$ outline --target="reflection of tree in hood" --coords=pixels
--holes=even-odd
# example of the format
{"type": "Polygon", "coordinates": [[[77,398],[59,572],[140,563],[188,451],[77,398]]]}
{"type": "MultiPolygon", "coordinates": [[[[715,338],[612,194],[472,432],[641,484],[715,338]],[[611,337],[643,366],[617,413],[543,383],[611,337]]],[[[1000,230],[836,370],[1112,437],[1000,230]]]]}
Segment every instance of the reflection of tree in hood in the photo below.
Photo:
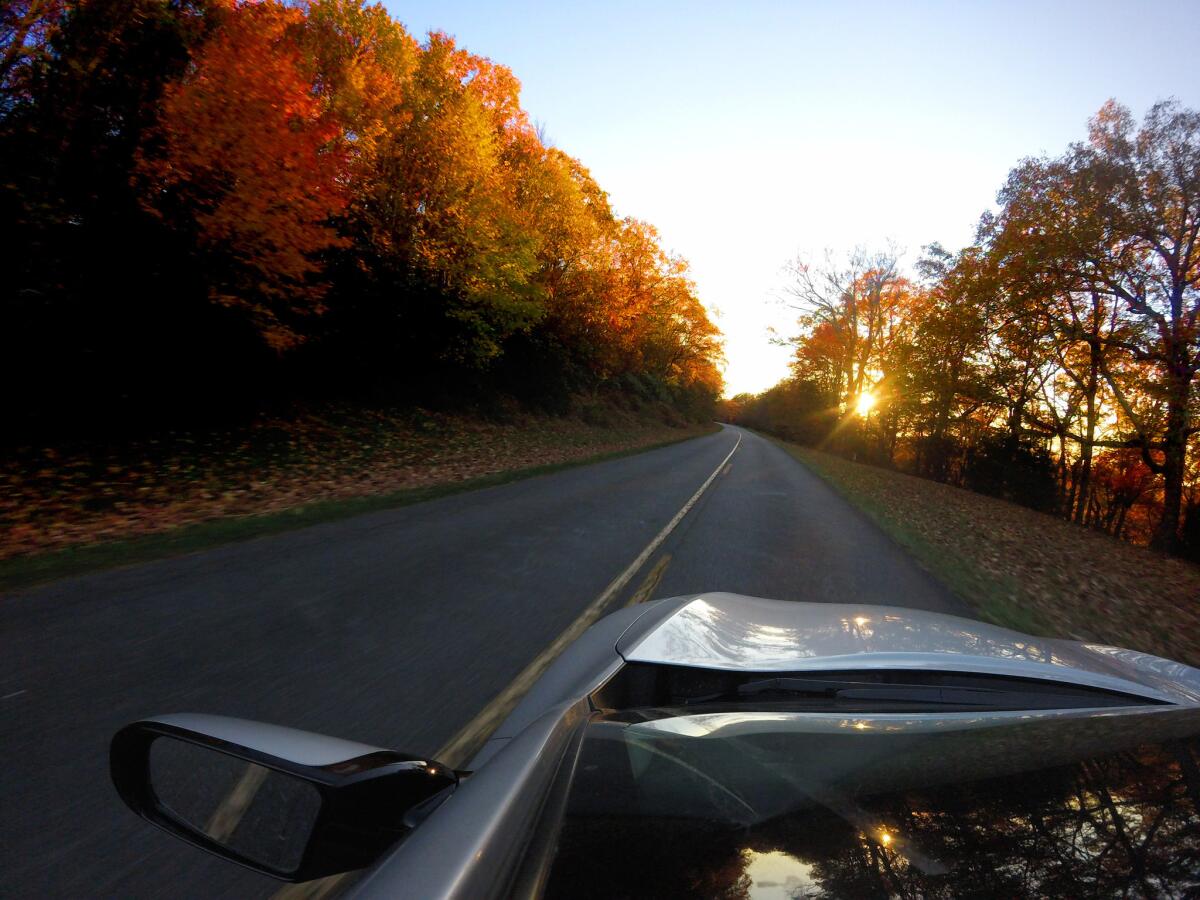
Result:
{"type": "Polygon", "coordinates": [[[946,874],[928,873],[833,813],[817,808],[776,819],[755,830],[748,847],[759,852],[782,851],[812,865],[813,880],[827,897],[1144,896],[1188,896],[1200,881],[1200,812],[1195,748],[1179,744],[1168,747],[1149,747],[1107,758],[1018,776],[858,799],[871,817],[887,824],[911,846],[946,865],[946,874]]]}
{"type": "Polygon", "coordinates": [[[809,867],[812,880],[798,897],[1193,896],[1200,885],[1200,770],[1195,739],[1139,747],[1122,733],[1124,723],[1094,719],[1048,729],[1049,723],[938,736],[926,741],[886,741],[892,750],[855,774],[853,765],[807,794],[797,793],[789,812],[746,828],[717,824],[722,798],[712,797],[712,816],[695,809],[692,819],[653,816],[644,805],[642,817],[604,814],[568,816],[548,892],[550,897],[750,897],[753,885],[746,869],[752,856],[744,851],[786,853],[809,867]],[[993,752],[980,752],[982,765],[969,765],[967,749],[984,739],[993,752]],[[1053,729],[1061,737],[1057,755],[1042,740],[1053,729]],[[1094,750],[1104,728],[1111,746],[1108,756],[1094,750]],[[995,754],[1001,749],[1011,753],[1007,766],[995,754]]]}
{"type": "Polygon", "coordinates": [[[745,900],[750,897],[751,880],[745,872],[745,861],[739,840],[732,840],[728,829],[699,821],[613,817],[573,819],[564,830],[546,896],[577,900],[633,898],[711,898],[715,900],[745,900]]]}

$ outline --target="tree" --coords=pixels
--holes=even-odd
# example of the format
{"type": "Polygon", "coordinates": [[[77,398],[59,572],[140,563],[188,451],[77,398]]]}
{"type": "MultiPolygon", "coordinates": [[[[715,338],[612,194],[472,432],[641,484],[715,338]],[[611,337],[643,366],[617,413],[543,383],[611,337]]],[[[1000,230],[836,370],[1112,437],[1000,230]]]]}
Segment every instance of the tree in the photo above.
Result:
{"type": "Polygon", "coordinates": [[[1110,100],[1090,123],[1089,143],[1073,145],[1061,159],[1028,161],[1013,172],[1002,194],[1004,228],[1022,235],[1026,251],[1058,283],[1120,305],[1130,327],[1096,340],[1102,348],[1124,354],[1151,377],[1137,386],[1156,401],[1151,414],[1138,407],[1104,351],[1095,363],[1132,429],[1147,465],[1164,478],[1163,509],[1151,543],[1162,550],[1177,548],[1189,440],[1195,432],[1193,408],[1200,306],[1200,115],[1172,101],[1155,104],[1138,130],[1128,110],[1110,100]]]}
{"type": "Polygon", "coordinates": [[[831,444],[846,453],[864,451],[932,478],[965,484],[1044,509],[1054,508],[1077,523],[1142,539],[1150,530],[1153,546],[1177,552],[1183,527],[1190,547],[1197,528],[1195,437],[1200,406],[1196,383],[1200,352],[1200,115],[1170,100],[1152,107],[1138,127],[1126,109],[1110,101],[1091,122],[1089,142],[1073,144],[1059,157],[1023,160],[1011,173],[999,196],[1001,210],[982,216],[974,245],[954,254],[932,244],[916,266],[920,281],[913,284],[898,271],[894,254],[854,253],[846,263],[790,263],[788,295],[801,316],[790,380],[742,407],[777,429],[785,420],[767,415],[800,382],[831,393],[843,413],[831,444]],[[873,400],[853,415],[855,399],[870,390],[873,400]],[[1131,466],[1129,450],[1141,455],[1139,466],[1131,466]],[[1157,510],[1153,530],[1142,521],[1157,510]]]}
{"type": "Polygon", "coordinates": [[[14,384],[37,366],[61,375],[65,391],[40,380],[15,399],[28,429],[143,423],[171,414],[186,419],[326,392],[423,401],[508,391],[567,411],[574,397],[615,385],[696,416],[710,414],[720,389],[720,341],[681,260],[665,252],[650,225],[615,217],[604,192],[579,161],[547,144],[520,104],[520,83],[511,71],[435,32],[420,44],[380,6],[357,0],[87,0],[15,0],[0,7],[0,212],[8,258],[0,362],[14,384]]]}
{"type": "Polygon", "coordinates": [[[313,85],[329,108],[332,118],[341,126],[338,142],[348,161],[349,178],[360,184],[377,174],[374,169],[392,134],[412,116],[403,104],[420,52],[417,41],[378,4],[367,6],[363,0],[313,0],[307,6],[302,30],[295,36],[304,53],[306,67],[313,73],[313,85]]]}
{"type": "Polygon", "coordinates": [[[396,351],[480,369],[500,355],[505,338],[534,324],[542,315],[541,293],[531,279],[536,267],[534,236],[524,229],[513,205],[512,184],[503,165],[501,140],[482,83],[475,85],[476,58],[458,49],[448,36],[434,33],[419,54],[410,79],[404,83],[401,114],[394,117],[353,210],[355,231],[361,235],[367,294],[378,309],[372,318],[391,319],[396,351]]]}
{"type": "Polygon", "coordinates": [[[828,254],[823,266],[815,267],[798,257],[785,268],[791,279],[785,290],[805,327],[829,326],[841,349],[841,393],[845,402],[861,394],[868,382],[868,369],[878,344],[882,339],[899,284],[896,253],[890,252],[870,254],[857,249],[844,264],[839,264],[828,254]]]}
{"type": "Polygon", "coordinates": [[[211,300],[246,312],[271,347],[280,352],[304,339],[296,320],[322,311],[321,255],[343,244],[331,221],[345,206],[342,157],[332,144],[340,129],[313,88],[313,73],[307,70],[297,36],[304,20],[301,10],[269,2],[236,5],[223,12],[220,27],[197,54],[184,77],[165,92],[159,128],[143,149],[140,168],[148,205],[185,230],[195,229],[198,250],[204,257],[211,300]]]}
{"type": "Polygon", "coordinates": [[[1086,503],[1092,511],[1092,521],[1102,529],[1120,538],[1124,530],[1128,511],[1148,494],[1154,480],[1154,475],[1135,449],[1105,450],[1095,459],[1092,487],[1086,498],[1081,498],[1081,504],[1086,503]]]}
{"type": "Polygon", "coordinates": [[[815,377],[823,386],[833,382],[837,404],[843,411],[842,420],[830,436],[846,447],[853,445],[891,465],[894,457],[903,411],[893,384],[901,376],[902,346],[906,343],[912,309],[913,284],[899,274],[896,254],[889,252],[871,254],[859,249],[842,265],[827,253],[824,265],[815,267],[798,258],[785,268],[791,279],[785,290],[799,316],[801,334],[790,341],[797,348],[793,372],[801,378],[815,377]],[[862,397],[869,401],[870,407],[858,407],[862,397]],[[862,422],[856,417],[865,411],[862,422]]]}
{"type": "Polygon", "coordinates": [[[807,333],[794,339],[795,348],[791,364],[791,370],[794,379],[813,383],[829,396],[837,399],[843,390],[846,365],[846,350],[837,327],[830,322],[820,322],[807,333]]]}
{"type": "Polygon", "coordinates": [[[905,351],[905,367],[909,375],[902,390],[905,400],[912,408],[913,429],[919,435],[916,466],[921,473],[939,480],[947,479],[952,449],[952,425],[978,408],[983,394],[979,361],[986,343],[987,315],[993,292],[990,272],[979,248],[968,247],[955,257],[936,244],[929,246],[916,267],[927,283],[917,295],[912,339],[905,351]]]}
{"type": "Polygon", "coordinates": [[[8,15],[38,11],[45,16],[24,33],[8,32],[5,52],[22,42],[0,112],[0,227],[4,230],[5,279],[2,285],[4,322],[0,329],[0,365],[8,382],[26,385],[5,403],[16,434],[118,428],[141,419],[147,408],[170,409],[161,399],[172,391],[175,399],[198,362],[191,351],[212,333],[194,291],[185,243],[141,207],[133,182],[138,149],[157,124],[163,90],[186,69],[191,51],[203,42],[210,26],[208,1],[96,0],[86,3],[1,6],[8,15]],[[44,371],[48,377],[31,379],[32,371],[44,371]]]}
{"type": "Polygon", "coordinates": [[[45,63],[50,57],[52,40],[66,12],[67,0],[11,0],[0,7],[0,114],[8,113],[17,102],[29,99],[28,75],[31,66],[45,63]]]}
{"type": "Polygon", "coordinates": [[[818,446],[826,440],[837,422],[836,395],[828,392],[815,382],[791,378],[756,396],[739,395],[735,423],[776,434],[785,439],[810,446],[818,446]]]}
{"type": "Polygon", "coordinates": [[[537,349],[538,362],[531,367],[511,341],[508,349],[511,363],[522,370],[514,374],[526,393],[546,394],[545,385],[581,385],[598,376],[606,376],[609,351],[606,312],[612,282],[608,242],[618,226],[605,194],[579,160],[528,137],[510,147],[506,155],[515,187],[515,205],[524,227],[535,237],[537,269],[533,277],[543,297],[545,314],[527,338],[537,349]]]}

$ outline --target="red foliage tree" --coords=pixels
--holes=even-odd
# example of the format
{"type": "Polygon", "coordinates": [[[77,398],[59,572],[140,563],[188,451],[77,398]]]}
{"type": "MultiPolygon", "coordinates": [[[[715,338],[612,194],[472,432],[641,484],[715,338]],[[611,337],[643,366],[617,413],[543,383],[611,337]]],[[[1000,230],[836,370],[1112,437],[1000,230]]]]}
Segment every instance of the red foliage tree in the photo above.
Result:
{"type": "Polygon", "coordinates": [[[214,302],[245,310],[270,346],[280,351],[300,341],[293,324],[297,316],[322,312],[321,254],[342,243],[330,220],[346,206],[341,154],[332,148],[340,128],[315,91],[296,37],[304,19],[302,11],[269,1],[237,4],[223,11],[221,25],[197,54],[187,74],[165,92],[156,144],[144,151],[139,169],[148,186],[147,203],[159,212],[191,218],[211,276],[210,293],[214,302]]]}

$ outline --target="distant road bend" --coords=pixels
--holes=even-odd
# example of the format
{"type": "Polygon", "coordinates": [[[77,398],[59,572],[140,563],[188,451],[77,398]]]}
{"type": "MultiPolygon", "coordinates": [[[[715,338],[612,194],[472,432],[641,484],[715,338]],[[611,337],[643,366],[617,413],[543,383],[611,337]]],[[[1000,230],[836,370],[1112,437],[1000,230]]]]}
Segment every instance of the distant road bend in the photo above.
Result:
{"type": "Polygon", "coordinates": [[[172,711],[198,711],[253,718],[422,753],[459,745],[465,730],[484,728],[499,696],[518,694],[535,663],[551,656],[582,621],[631,602],[715,589],[788,600],[887,604],[966,614],[960,603],[813,474],[772,443],[738,428],[724,427],[720,433],[624,458],[153,563],[69,579],[4,598],[0,606],[0,730],[7,777],[0,812],[0,894],[10,897],[270,897],[279,884],[204,855],[140,822],[124,809],[107,780],[107,742],[117,727],[139,717],[172,711]]]}

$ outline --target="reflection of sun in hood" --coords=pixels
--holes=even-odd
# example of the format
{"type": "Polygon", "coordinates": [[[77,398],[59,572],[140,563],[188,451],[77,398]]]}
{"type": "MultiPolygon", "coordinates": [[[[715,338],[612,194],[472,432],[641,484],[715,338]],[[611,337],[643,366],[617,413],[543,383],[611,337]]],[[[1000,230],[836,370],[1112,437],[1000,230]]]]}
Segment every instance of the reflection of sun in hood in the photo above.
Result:
{"type": "Polygon", "coordinates": [[[754,900],[791,900],[798,897],[802,898],[817,890],[812,880],[811,866],[782,851],[760,852],[748,849],[742,852],[746,862],[745,871],[751,881],[749,896],[754,900]]]}

